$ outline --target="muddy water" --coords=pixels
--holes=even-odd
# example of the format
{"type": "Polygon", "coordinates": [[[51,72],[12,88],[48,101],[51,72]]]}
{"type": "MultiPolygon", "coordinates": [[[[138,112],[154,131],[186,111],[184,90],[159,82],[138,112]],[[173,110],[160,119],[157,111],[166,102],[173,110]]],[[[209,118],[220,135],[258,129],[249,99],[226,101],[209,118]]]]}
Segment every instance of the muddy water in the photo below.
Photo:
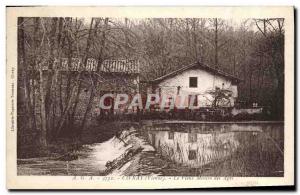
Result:
{"type": "MultiPolygon", "coordinates": [[[[185,124],[177,123],[169,123],[144,126],[139,131],[144,139],[155,148],[155,151],[141,153],[138,159],[134,159],[137,163],[131,171],[126,173],[130,175],[155,175],[214,176],[283,176],[283,150],[284,132],[282,123],[247,123],[237,124],[231,123],[225,124],[219,123],[197,124],[189,123],[185,124]]],[[[104,152],[99,151],[101,144],[86,145],[81,151],[78,151],[78,159],[69,161],[62,161],[55,159],[40,158],[21,160],[18,161],[18,174],[23,175],[101,175],[105,167],[105,162],[100,155],[104,152]]]]}

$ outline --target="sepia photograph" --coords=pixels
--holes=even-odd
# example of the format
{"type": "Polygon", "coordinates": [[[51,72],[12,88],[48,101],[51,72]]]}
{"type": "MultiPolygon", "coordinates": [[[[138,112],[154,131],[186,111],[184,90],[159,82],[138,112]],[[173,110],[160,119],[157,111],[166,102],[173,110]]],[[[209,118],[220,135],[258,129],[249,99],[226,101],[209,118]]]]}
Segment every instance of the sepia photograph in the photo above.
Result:
{"type": "MultiPolygon", "coordinates": [[[[11,56],[16,63],[8,73],[15,75],[13,85],[8,84],[8,91],[12,91],[15,98],[8,99],[15,114],[8,117],[12,143],[15,148],[14,164],[7,164],[8,168],[14,166],[15,173],[14,177],[57,177],[68,176],[73,181],[82,180],[87,183],[89,178],[100,181],[104,178],[123,180],[144,180],[150,184],[152,180],[177,179],[188,180],[188,178],[227,178],[236,182],[235,178],[248,179],[278,179],[293,178],[293,124],[293,110],[287,114],[287,103],[293,109],[293,96],[286,100],[287,95],[293,94],[293,87],[287,93],[287,82],[293,83],[293,61],[287,61],[288,52],[293,52],[293,18],[282,16],[279,12],[274,12],[272,16],[256,16],[246,14],[242,17],[218,15],[212,17],[179,15],[145,17],[143,14],[134,16],[118,14],[82,15],[65,14],[52,16],[33,11],[33,16],[19,14],[15,8],[9,8],[15,21],[15,35],[6,34],[15,39],[14,47],[16,55],[11,56]]],[[[283,13],[289,13],[293,17],[293,7],[282,7],[283,13]]],[[[260,185],[260,183],[250,183],[246,185],[260,185]]],[[[281,185],[275,182],[267,185],[281,185]]],[[[223,187],[219,183],[214,187],[223,187]]]]}

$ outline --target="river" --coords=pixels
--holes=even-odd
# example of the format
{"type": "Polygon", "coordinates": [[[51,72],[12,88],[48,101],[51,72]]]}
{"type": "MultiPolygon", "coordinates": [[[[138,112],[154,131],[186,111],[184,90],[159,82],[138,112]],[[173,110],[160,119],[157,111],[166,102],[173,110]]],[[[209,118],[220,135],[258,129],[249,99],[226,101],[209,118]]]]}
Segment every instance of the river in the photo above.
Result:
{"type": "MultiPolygon", "coordinates": [[[[211,123],[177,122],[169,122],[154,123],[142,125],[139,129],[133,129],[136,133],[132,136],[138,137],[154,149],[152,150],[145,150],[130,158],[128,163],[119,170],[118,174],[123,175],[158,175],[163,176],[167,175],[178,176],[283,176],[284,172],[283,167],[284,135],[284,130],[283,123],[277,122],[211,123]]],[[[18,159],[18,175],[104,175],[106,168],[106,163],[121,156],[137,142],[133,140],[130,146],[115,137],[103,143],[97,143],[83,146],[77,153],[79,159],[68,161],[63,161],[55,159],[42,158],[26,159],[18,159]]]]}

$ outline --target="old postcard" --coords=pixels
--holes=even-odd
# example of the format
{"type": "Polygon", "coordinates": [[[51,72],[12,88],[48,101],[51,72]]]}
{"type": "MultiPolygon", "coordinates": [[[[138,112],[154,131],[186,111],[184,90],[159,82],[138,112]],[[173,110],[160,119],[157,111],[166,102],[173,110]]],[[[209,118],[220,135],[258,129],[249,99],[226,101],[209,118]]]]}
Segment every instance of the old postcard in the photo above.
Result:
{"type": "Polygon", "coordinates": [[[153,189],[273,186],[294,186],[294,7],[7,7],[7,188],[12,189],[153,189]]]}

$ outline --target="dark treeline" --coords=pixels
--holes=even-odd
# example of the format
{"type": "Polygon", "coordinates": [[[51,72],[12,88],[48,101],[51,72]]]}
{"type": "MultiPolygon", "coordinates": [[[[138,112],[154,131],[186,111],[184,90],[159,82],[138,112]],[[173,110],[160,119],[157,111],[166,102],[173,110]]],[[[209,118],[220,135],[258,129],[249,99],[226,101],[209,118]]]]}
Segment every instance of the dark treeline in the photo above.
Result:
{"type": "Polygon", "coordinates": [[[91,18],[18,18],[18,27],[18,131],[23,135],[35,132],[34,140],[41,146],[45,147],[49,142],[57,140],[65,129],[75,129],[79,138],[86,125],[86,120],[92,109],[92,104],[98,93],[97,89],[101,84],[101,76],[90,75],[80,72],[70,72],[63,75],[59,73],[55,59],[68,58],[69,65],[72,58],[80,58],[85,65],[88,58],[98,59],[98,70],[103,60],[123,58],[139,59],[142,80],[150,80],[193,62],[199,61],[232,74],[244,80],[239,86],[239,99],[248,103],[257,102],[261,105],[269,107],[275,119],[282,119],[283,115],[284,79],[284,19],[250,19],[238,22],[233,20],[192,18],[180,19],[168,18],[135,19],[91,18]],[[87,89],[85,106],[82,110],[78,108],[81,92],[87,89]],[[83,116],[80,120],[76,120],[76,115],[79,111],[83,116]],[[49,71],[43,71],[43,66],[48,66],[49,71]],[[87,85],[83,76],[89,80],[87,85]]]}

